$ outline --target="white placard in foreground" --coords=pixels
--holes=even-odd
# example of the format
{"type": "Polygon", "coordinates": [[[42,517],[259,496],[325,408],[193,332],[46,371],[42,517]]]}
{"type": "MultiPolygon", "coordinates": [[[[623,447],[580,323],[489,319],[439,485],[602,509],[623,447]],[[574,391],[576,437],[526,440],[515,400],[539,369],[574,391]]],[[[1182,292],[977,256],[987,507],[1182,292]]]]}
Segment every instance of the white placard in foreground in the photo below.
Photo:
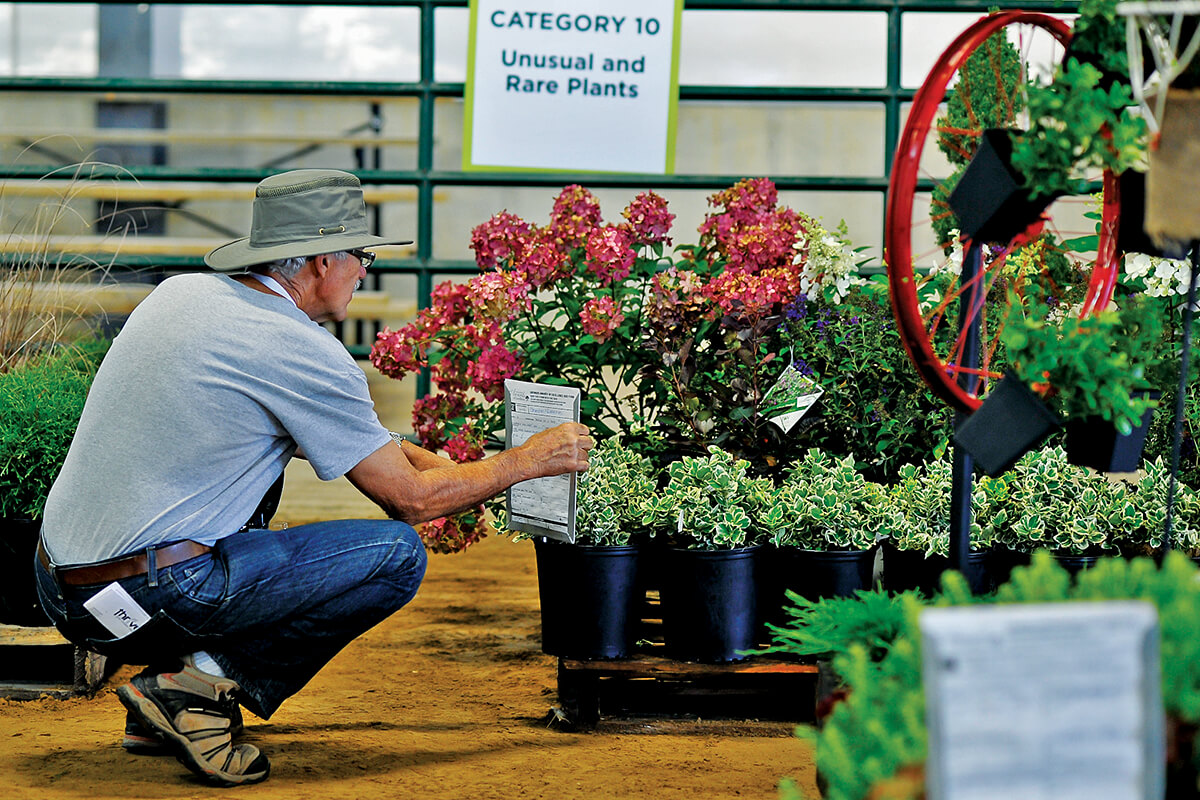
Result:
{"type": "Polygon", "coordinates": [[[929,747],[926,775],[929,800],[1160,800],[1164,791],[1164,732],[1156,609],[1140,602],[1077,603],[926,609],[920,617],[929,747]]]}
{"type": "Polygon", "coordinates": [[[463,169],[515,169],[661,173],[673,172],[678,80],[678,45],[682,0],[539,0],[533,4],[515,5],[498,0],[471,0],[463,157],[463,169]]]}
{"type": "MultiPolygon", "coordinates": [[[[576,472],[524,481],[511,486],[507,494],[508,528],[571,542],[575,541],[576,472]]],[[[520,446],[532,435],[565,422],[578,422],[581,392],[578,388],[533,383],[509,379],[505,381],[506,447],[520,446]]]]}

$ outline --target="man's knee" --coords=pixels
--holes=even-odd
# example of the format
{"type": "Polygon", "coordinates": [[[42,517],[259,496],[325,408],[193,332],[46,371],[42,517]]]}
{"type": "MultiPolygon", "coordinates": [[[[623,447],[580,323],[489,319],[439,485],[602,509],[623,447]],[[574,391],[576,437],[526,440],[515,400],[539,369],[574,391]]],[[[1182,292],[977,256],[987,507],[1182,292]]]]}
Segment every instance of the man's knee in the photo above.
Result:
{"type": "Polygon", "coordinates": [[[415,594],[424,576],[427,565],[427,555],[421,539],[413,527],[404,522],[394,522],[398,529],[392,550],[390,561],[386,569],[387,576],[394,582],[401,593],[406,595],[403,602],[408,602],[415,594]]]}

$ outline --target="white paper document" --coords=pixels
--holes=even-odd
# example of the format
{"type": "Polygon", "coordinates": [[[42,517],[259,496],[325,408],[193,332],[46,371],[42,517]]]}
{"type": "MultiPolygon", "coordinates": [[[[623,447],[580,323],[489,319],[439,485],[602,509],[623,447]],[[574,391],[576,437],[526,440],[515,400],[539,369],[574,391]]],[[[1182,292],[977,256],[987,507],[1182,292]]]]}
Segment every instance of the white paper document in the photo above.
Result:
{"type": "Polygon", "coordinates": [[[120,584],[113,582],[84,602],[84,608],[91,614],[111,633],[118,639],[128,636],[150,620],[150,616],[128,593],[120,584]]]}
{"type": "MultiPolygon", "coordinates": [[[[512,486],[507,492],[508,528],[571,542],[575,540],[576,473],[523,481],[512,486]]],[[[536,433],[566,422],[578,422],[581,392],[578,388],[533,383],[509,379],[505,381],[506,447],[518,447],[536,433]]]]}
{"type": "Polygon", "coordinates": [[[1157,613],[1151,604],[1130,601],[926,609],[920,619],[929,747],[926,796],[934,800],[1159,800],[1164,792],[1164,726],[1160,680],[1157,613]]]}

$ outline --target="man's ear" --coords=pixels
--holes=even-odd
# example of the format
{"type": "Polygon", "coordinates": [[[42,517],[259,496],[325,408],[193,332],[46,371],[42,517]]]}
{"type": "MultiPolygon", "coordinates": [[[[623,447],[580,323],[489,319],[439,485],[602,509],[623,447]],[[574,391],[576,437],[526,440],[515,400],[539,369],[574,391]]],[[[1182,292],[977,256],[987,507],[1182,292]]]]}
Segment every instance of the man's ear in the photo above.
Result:
{"type": "Polygon", "coordinates": [[[313,266],[314,272],[318,278],[324,278],[326,274],[332,265],[331,255],[325,254],[309,257],[309,261],[313,266]]]}

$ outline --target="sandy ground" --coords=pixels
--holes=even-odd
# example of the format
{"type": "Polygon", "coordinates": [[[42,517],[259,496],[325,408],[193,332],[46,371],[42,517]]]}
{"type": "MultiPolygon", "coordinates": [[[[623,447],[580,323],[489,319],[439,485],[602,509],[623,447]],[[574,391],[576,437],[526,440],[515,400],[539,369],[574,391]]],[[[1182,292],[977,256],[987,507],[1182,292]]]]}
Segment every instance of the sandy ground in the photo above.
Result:
{"type": "MultiPolygon", "coordinates": [[[[0,798],[190,798],[219,796],[287,800],[341,798],[776,798],[779,778],[792,775],[815,798],[810,747],[791,736],[793,725],[785,722],[710,720],[654,716],[604,720],[594,733],[567,733],[546,725],[547,712],[555,705],[555,660],[539,651],[537,584],[532,545],[491,537],[460,556],[431,556],[426,581],[412,604],[351,645],[267,723],[248,715],[246,740],[257,744],[273,762],[271,779],[257,786],[222,790],[202,785],[172,759],[129,756],[118,745],[125,714],[112,692],[132,671],[125,667],[94,698],[0,702],[0,798]]],[[[291,466],[277,522],[296,524],[322,518],[380,515],[342,480],[322,485],[304,463],[291,466]]]]}

